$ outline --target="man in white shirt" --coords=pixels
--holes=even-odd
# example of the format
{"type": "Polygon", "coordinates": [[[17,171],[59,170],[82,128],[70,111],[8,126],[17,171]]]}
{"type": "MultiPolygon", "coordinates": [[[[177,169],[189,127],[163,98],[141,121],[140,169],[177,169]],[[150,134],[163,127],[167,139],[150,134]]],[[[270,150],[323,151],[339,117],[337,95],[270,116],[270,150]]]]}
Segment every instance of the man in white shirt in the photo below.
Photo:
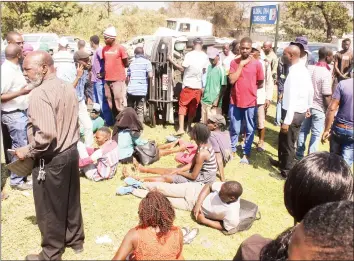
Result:
{"type": "Polygon", "coordinates": [[[295,45],[291,45],[284,50],[284,62],[290,65],[289,72],[284,85],[284,90],[282,108],[282,122],[281,129],[279,133],[278,148],[278,161],[270,159],[270,163],[274,166],[279,167],[282,176],[286,177],[288,171],[294,166],[295,152],[295,147],[299,134],[301,125],[305,118],[310,116],[309,111],[312,105],[314,92],[311,78],[309,72],[304,64],[300,62],[300,49],[295,45]]]}
{"type": "Polygon", "coordinates": [[[311,76],[314,89],[313,105],[310,109],[311,116],[305,119],[302,125],[297,144],[296,158],[300,161],[304,156],[306,148],[306,140],[309,133],[311,132],[310,144],[309,145],[308,154],[316,152],[321,138],[321,134],[323,131],[325,123],[325,114],[331,101],[332,89],[332,73],[329,64],[331,64],[333,60],[333,53],[331,49],[326,47],[319,48],[319,61],[314,66],[310,65],[308,68],[311,76]]]}
{"type": "Polygon", "coordinates": [[[144,189],[129,187],[123,187],[126,188],[125,193],[120,193],[120,195],[131,193],[137,197],[144,198],[149,191],[157,190],[166,196],[174,208],[180,209],[188,211],[192,211],[197,222],[221,231],[225,231],[229,232],[237,227],[240,221],[240,197],[243,192],[242,186],[238,181],[216,182],[209,184],[205,184],[196,182],[192,182],[180,184],[171,184],[160,182],[147,182],[143,183],[135,180],[135,187],[140,187],[144,189]]]}
{"type": "Polygon", "coordinates": [[[183,80],[182,91],[179,98],[179,129],[176,135],[180,135],[184,134],[184,119],[188,112],[188,130],[191,130],[191,125],[195,117],[197,109],[201,99],[202,91],[202,77],[205,72],[209,64],[209,59],[205,52],[202,51],[202,47],[203,43],[200,38],[197,38],[193,41],[194,45],[194,50],[186,54],[185,58],[182,64],[183,70],[183,80]]]}
{"type": "Polygon", "coordinates": [[[57,77],[63,80],[68,82],[73,83],[74,87],[76,87],[81,76],[82,75],[77,75],[77,69],[75,65],[73,55],[72,53],[68,51],[68,46],[69,44],[67,39],[63,37],[59,39],[58,46],[58,52],[53,55],[54,65],[56,72],[57,77]]]}
{"type": "MultiPolygon", "coordinates": [[[[27,145],[27,131],[26,129],[28,120],[27,116],[28,100],[27,94],[30,92],[30,88],[25,88],[27,84],[26,80],[21,70],[19,62],[22,58],[22,50],[20,46],[16,44],[9,44],[5,50],[5,55],[6,59],[1,66],[1,121],[10,135],[11,141],[11,148],[13,149],[25,146],[27,145]]],[[[17,176],[15,173],[11,173],[10,180],[10,184],[13,189],[26,190],[32,189],[32,185],[26,182],[26,177],[17,176]]],[[[11,162],[15,161],[16,157],[12,156],[11,162]]]]}

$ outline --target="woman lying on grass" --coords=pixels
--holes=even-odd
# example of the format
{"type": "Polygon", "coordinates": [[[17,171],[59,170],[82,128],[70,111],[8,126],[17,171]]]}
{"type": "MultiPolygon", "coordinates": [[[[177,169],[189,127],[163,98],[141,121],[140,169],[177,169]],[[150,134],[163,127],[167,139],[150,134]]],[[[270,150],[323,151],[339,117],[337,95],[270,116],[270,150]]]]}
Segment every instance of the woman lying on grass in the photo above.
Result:
{"type": "MultiPolygon", "coordinates": [[[[196,154],[191,164],[186,165],[185,167],[179,168],[150,168],[151,172],[162,175],[158,177],[148,177],[142,178],[134,177],[135,179],[140,180],[144,182],[156,182],[179,183],[194,182],[209,183],[214,182],[216,178],[217,166],[216,160],[215,153],[211,145],[208,144],[208,140],[210,136],[210,131],[206,125],[199,123],[194,125],[191,131],[191,138],[197,143],[198,149],[196,154]]],[[[127,172],[126,168],[123,168],[123,176],[127,177],[129,176],[127,172]]]]}
{"type": "Polygon", "coordinates": [[[180,228],[173,226],[175,215],[174,209],[168,199],[161,193],[156,191],[155,191],[153,191],[148,193],[144,199],[140,203],[138,212],[140,221],[138,226],[130,230],[124,238],[118,250],[112,260],[127,260],[127,256],[131,260],[183,260],[182,249],[183,251],[183,235],[180,228]]]}

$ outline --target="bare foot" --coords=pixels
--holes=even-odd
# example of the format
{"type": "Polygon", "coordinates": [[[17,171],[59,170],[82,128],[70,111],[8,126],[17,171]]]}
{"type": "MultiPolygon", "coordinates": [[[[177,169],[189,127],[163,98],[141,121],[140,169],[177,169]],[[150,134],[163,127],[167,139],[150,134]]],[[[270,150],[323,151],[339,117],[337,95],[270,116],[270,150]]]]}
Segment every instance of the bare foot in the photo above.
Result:
{"type": "Polygon", "coordinates": [[[126,167],[127,166],[124,166],[122,172],[122,176],[125,178],[130,176],[126,167]]]}
{"type": "Polygon", "coordinates": [[[174,135],[177,136],[181,136],[185,134],[185,131],[183,130],[178,130],[178,132],[174,135]]]}
{"type": "Polygon", "coordinates": [[[139,162],[133,157],[133,165],[135,169],[135,170],[140,171],[141,166],[139,162]]]}
{"type": "Polygon", "coordinates": [[[5,192],[1,192],[1,201],[4,200],[6,200],[9,196],[10,195],[3,193],[5,192]]]}

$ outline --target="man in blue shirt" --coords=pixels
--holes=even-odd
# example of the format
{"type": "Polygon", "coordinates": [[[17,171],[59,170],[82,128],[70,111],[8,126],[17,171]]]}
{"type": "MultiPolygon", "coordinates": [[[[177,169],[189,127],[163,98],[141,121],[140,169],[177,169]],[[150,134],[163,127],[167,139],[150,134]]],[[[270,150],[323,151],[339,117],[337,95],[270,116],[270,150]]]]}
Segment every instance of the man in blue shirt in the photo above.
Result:
{"type": "Polygon", "coordinates": [[[93,131],[92,122],[88,113],[87,108],[85,101],[85,85],[89,80],[89,70],[91,69],[91,65],[89,57],[89,54],[82,50],[80,50],[75,53],[74,60],[79,66],[83,67],[84,71],[78,82],[76,86],[76,92],[79,103],[79,119],[80,125],[84,131],[85,142],[86,146],[91,147],[93,146],[93,131]]]}
{"type": "Polygon", "coordinates": [[[144,51],[142,47],[137,47],[134,52],[135,56],[134,61],[130,65],[128,69],[126,82],[128,86],[127,92],[128,94],[128,100],[127,98],[128,107],[131,107],[135,109],[138,116],[139,121],[143,124],[144,118],[144,106],[145,98],[147,94],[148,82],[148,78],[152,77],[152,65],[150,61],[144,57],[144,51]]]}

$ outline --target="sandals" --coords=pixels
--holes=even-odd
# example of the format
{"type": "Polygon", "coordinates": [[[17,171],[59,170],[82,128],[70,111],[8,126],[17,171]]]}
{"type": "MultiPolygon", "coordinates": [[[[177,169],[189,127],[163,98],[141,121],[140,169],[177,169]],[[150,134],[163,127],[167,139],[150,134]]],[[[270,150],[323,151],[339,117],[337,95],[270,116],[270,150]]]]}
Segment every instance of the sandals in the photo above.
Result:
{"type": "Polygon", "coordinates": [[[175,135],[170,135],[166,137],[167,142],[170,143],[174,142],[174,141],[178,140],[178,136],[177,138],[175,135]]]}
{"type": "Polygon", "coordinates": [[[141,188],[143,184],[142,182],[135,179],[131,177],[128,177],[124,179],[124,182],[128,185],[133,187],[134,188],[141,188]]]}
{"type": "MultiPolygon", "coordinates": [[[[183,239],[183,243],[186,244],[191,244],[192,242],[196,237],[199,233],[199,229],[197,228],[193,228],[193,229],[189,231],[186,235],[184,235],[183,239]]],[[[189,229],[184,227],[183,229],[182,227],[182,232],[183,234],[183,230],[184,228],[187,232],[189,229]]]]}
{"type": "Polygon", "coordinates": [[[119,187],[116,191],[116,195],[121,195],[119,196],[130,194],[133,192],[134,188],[135,187],[129,186],[125,186],[127,187],[119,187]]]}

